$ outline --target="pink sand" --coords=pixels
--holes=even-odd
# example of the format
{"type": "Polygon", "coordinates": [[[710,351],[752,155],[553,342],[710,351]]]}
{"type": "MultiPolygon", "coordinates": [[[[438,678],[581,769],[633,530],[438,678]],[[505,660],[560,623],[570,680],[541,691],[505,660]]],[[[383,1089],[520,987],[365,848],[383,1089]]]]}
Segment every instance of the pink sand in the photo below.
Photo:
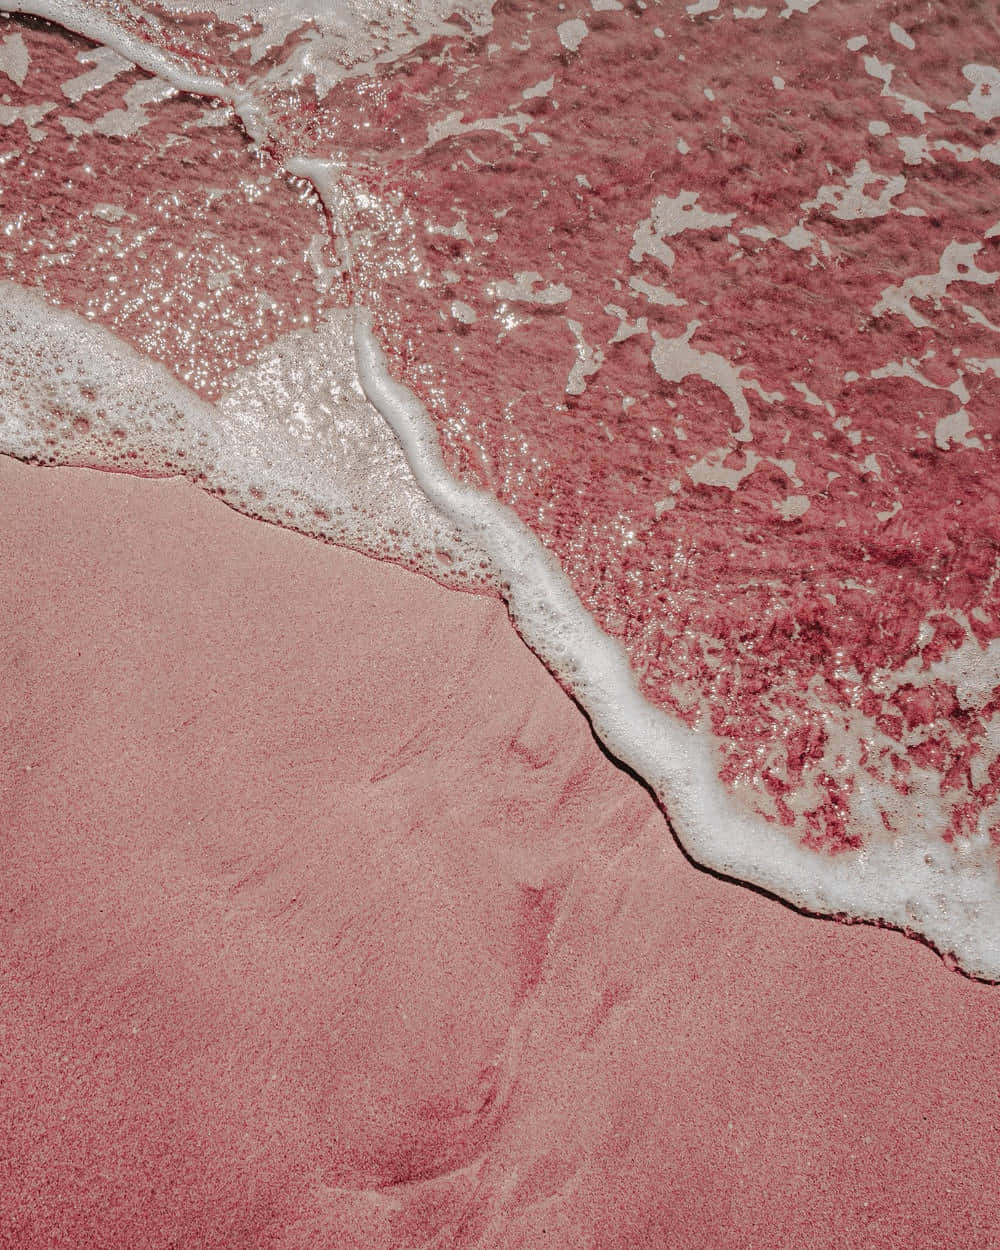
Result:
{"type": "Polygon", "coordinates": [[[999,991],[950,973],[932,952],[894,933],[817,921],[691,868],[650,797],[600,753],[578,712],[511,631],[500,605],[243,518],[185,485],[72,470],[37,470],[0,457],[2,947],[0,1245],[13,1247],[492,1248],[959,1248],[997,1247],[999,991]]]}

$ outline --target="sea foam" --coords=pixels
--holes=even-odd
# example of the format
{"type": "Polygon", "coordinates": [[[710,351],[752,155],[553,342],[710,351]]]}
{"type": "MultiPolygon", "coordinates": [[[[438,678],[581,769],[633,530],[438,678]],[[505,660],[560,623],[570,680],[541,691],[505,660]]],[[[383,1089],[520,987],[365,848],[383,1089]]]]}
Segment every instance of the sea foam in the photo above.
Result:
{"type": "Polygon", "coordinates": [[[0,450],[36,464],[78,464],[152,475],[182,475],[247,514],[408,565],[453,586],[485,589],[496,581],[488,559],[433,507],[415,482],[395,437],[362,393],[355,374],[351,311],[345,310],[313,330],[292,332],[270,346],[253,367],[234,371],[216,404],[201,399],[159,364],[148,360],[110,333],[72,312],[54,309],[35,294],[6,281],[0,283],[0,450]]]}
{"type": "MultiPolygon", "coordinates": [[[[806,849],[790,833],[741,809],[719,781],[715,746],[708,732],[689,728],[644,700],[622,646],[602,632],[583,606],[555,558],[505,505],[447,473],[432,420],[414,394],[391,376],[365,309],[358,307],[309,337],[277,347],[287,383],[270,395],[261,375],[245,370],[216,405],[197,400],[165,372],[70,314],[53,312],[34,297],[8,287],[5,293],[3,386],[9,397],[0,434],[5,450],[42,463],[87,463],[152,472],[183,472],[246,511],[407,563],[455,584],[499,585],[520,634],[573,694],[610,752],[647,780],[662,803],[681,842],[696,861],[729,877],[754,884],[810,912],[881,922],[922,935],[973,975],[1000,980],[1000,887],[988,837],[929,847],[925,838],[906,834],[827,857],[806,849]],[[324,371],[316,387],[293,384],[304,356],[322,363],[324,371]]],[[[270,128],[265,105],[232,78],[194,73],[184,63],[117,26],[106,14],[69,0],[26,0],[13,8],[47,18],[99,42],[183,90],[223,99],[235,108],[252,142],[266,142],[270,128]]],[[[290,173],[313,180],[336,222],[337,166],[292,155],[284,163],[290,173]]]]}

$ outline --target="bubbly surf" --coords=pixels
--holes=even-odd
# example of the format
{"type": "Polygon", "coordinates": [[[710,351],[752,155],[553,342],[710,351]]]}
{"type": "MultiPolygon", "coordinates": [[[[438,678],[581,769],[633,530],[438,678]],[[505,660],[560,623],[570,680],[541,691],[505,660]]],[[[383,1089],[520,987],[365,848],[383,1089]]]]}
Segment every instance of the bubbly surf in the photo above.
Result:
{"type": "MultiPolygon", "coordinates": [[[[555,555],[515,510],[458,474],[443,452],[439,424],[385,356],[386,335],[360,301],[229,378],[224,395],[208,403],[112,336],[68,312],[55,312],[36,296],[7,284],[3,315],[3,450],[40,463],[85,463],[150,472],[182,472],[243,510],[422,570],[452,585],[501,589],[519,633],[574,695],[607,748],[653,787],[683,845],[699,864],[768,890],[808,911],[879,922],[919,934],[973,975],[1000,980],[1000,883],[987,820],[969,837],[942,839],[947,814],[936,806],[930,782],[913,797],[860,779],[853,792],[854,815],[894,813],[893,833],[827,852],[739,801],[721,779],[720,736],[706,717],[696,723],[654,705],[640,684],[626,648],[600,626],[555,555]]],[[[344,10],[329,30],[315,13],[274,6],[255,15],[264,25],[252,55],[303,29],[309,35],[283,60],[250,73],[227,67],[210,73],[205,52],[196,68],[156,43],[170,27],[90,5],[33,1],[14,7],[84,35],[181,91],[222,101],[235,111],[253,145],[273,151],[287,172],[314,185],[326,209],[338,254],[354,278],[360,246],[350,228],[358,195],[341,154],[325,157],[272,114],[283,88],[311,77],[321,98],[345,75],[363,76],[426,41],[455,35],[447,12],[421,9],[408,32],[394,6],[374,43],[368,9],[344,10]]],[[[653,366],[667,384],[695,378],[719,391],[739,422],[731,437],[748,449],[741,468],[734,468],[724,450],[695,464],[692,483],[733,490],[764,460],[752,451],[748,380],[724,355],[692,346],[696,318],[678,335],[651,331],[653,366]]],[[[732,215],[708,212],[683,194],[658,200],[637,228],[633,250],[671,266],[676,236],[688,228],[727,229],[732,215]]],[[[999,657],[991,644],[942,659],[972,709],[989,701],[999,657]]],[[[605,358],[588,341],[581,322],[568,322],[578,345],[566,392],[582,395],[605,358]]],[[[503,293],[511,307],[560,304],[563,289],[525,271],[503,293]]],[[[581,17],[560,25],[559,40],[569,54],[584,48],[589,28],[581,17]]],[[[810,499],[794,492],[781,500],[781,520],[794,522],[810,499]]],[[[616,305],[621,342],[649,329],[616,305]]],[[[817,201],[847,214],[851,192],[822,189],[817,201]]],[[[485,7],[465,16],[472,31],[486,38],[490,12],[485,7]]],[[[652,286],[651,302],[663,308],[681,297],[652,286]]],[[[515,118],[491,121],[517,135],[532,123],[515,118]]],[[[938,437],[972,437],[967,426],[952,422],[938,437]]],[[[943,283],[973,273],[976,251],[943,283]]],[[[456,302],[455,320],[474,321],[476,310],[456,302]]],[[[456,136],[466,125],[460,115],[447,124],[456,136]]],[[[532,98],[544,98],[549,89],[540,81],[532,98]]]]}

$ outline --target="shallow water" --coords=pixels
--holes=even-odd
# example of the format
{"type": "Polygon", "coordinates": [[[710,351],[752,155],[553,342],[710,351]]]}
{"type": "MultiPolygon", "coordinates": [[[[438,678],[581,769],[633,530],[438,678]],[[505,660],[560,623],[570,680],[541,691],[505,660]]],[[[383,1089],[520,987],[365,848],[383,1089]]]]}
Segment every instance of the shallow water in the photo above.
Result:
{"type": "MultiPolygon", "coordinates": [[[[518,626],[590,712],[608,743],[656,787],[681,839],[698,859],[815,910],[882,919],[923,934],[977,975],[999,977],[1000,713],[997,467],[1000,229],[995,202],[1000,34],[977,10],[874,9],[808,0],[783,7],[498,4],[449,21],[427,9],[323,13],[267,6],[249,18],[94,5],[33,6],[63,26],[11,17],[3,36],[4,276],[81,319],[49,319],[36,300],[9,297],[4,314],[7,407],[0,444],[30,459],[186,473],[242,509],[508,597],[518,626]],[[352,305],[367,307],[389,371],[422,402],[451,475],[500,499],[556,559],[569,584],[497,513],[406,462],[356,372],[352,305]],[[623,646],[645,705],[573,602],[570,588],[599,627],[623,646]]],[[[389,395],[411,433],[426,418],[389,395]]]]}

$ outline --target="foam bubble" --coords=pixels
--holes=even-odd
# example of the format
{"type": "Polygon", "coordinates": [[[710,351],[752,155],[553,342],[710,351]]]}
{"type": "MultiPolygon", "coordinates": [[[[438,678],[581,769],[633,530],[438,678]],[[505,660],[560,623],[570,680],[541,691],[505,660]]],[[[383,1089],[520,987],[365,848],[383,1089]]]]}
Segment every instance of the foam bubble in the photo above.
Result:
{"type": "Polygon", "coordinates": [[[273,344],[253,367],[234,372],[216,405],[203,401],[158,364],[143,357],[114,336],[71,312],[53,309],[33,293],[6,281],[0,287],[0,451],[40,464],[78,464],[157,475],[181,474],[245,513],[409,565],[453,586],[484,588],[495,580],[487,558],[432,507],[414,481],[396,438],[363,395],[354,372],[351,312],[343,309],[314,330],[293,332],[273,344]]]}
{"type": "MultiPolygon", "coordinates": [[[[493,0],[341,0],[210,0],[196,7],[202,16],[213,16],[233,25],[232,43],[224,40],[213,52],[228,63],[216,84],[225,88],[228,74],[242,64],[249,81],[299,83],[310,77],[320,98],[344,79],[369,73],[380,63],[393,61],[437,36],[473,33],[479,37],[491,31],[493,0]],[[257,28],[248,40],[245,33],[248,22],[257,28]]],[[[26,0],[11,7],[13,11],[33,13],[95,39],[157,74],[167,65],[194,78],[176,55],[169,56],[143,39],[135,39],[116,24],[112,15],[78,0],[26,0]]],[[[148,33],[164,32],[163,43],[169,43],[169,23],[191,16],[190,0],[162,0],[158,3],[130,3],[131,19],[140,18],[148,33]]],[[[225,90],[210,92],[225,97],[225,90]]]]}

